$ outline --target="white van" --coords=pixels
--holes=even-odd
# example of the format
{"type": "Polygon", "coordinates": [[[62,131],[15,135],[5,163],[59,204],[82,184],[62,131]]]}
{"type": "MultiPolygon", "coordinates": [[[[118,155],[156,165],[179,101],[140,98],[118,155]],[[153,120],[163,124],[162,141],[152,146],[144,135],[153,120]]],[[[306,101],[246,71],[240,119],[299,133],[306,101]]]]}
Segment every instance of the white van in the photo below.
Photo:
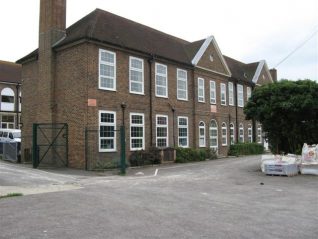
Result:
{"type": "Polygon", "coordinates": [[[0,142],[16,142],[21,143],[21,130],[17,129],[0,129],[0,142]]]}

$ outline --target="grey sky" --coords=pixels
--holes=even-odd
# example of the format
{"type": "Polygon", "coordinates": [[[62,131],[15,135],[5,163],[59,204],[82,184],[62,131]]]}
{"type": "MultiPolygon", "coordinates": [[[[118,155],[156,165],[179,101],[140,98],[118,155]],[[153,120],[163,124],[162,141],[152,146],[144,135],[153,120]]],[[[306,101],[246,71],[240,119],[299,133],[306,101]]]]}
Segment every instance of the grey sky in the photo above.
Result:
{"type": "MultiPolygon", "coordinates": [[[[244,62],[251,62],[265,59],[271,69],[311,35],[318,30],[318,0],[269,0],[265,1],[249,0],[195,0],[162,0],[158,1],[140,0],[131,1],[127,0],[67,0],[67,27],[98,7],[102,9],[135,21],[164,32],[189,41],[193,41],[205,38],[210,35],[214,35],[223,54],[244,62]]],[[[39,0],[13,0],[7,1],[1,0],[0,17],[1,29],[0,60],[15,61],[37,48],[38,38],[39,0]]],[[[278,78],[298,79],[309,78],[318,81],[318,32],[308,42],[278,67],[278,78]]]]}

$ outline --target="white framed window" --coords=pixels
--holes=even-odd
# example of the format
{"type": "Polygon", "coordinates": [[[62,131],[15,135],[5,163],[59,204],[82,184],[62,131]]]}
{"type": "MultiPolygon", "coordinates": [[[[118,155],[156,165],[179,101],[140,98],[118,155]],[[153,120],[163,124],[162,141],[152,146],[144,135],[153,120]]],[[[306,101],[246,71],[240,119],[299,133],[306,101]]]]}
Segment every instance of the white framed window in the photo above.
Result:
{"type": "Polygon", "coordinates": [[[221,82],[220,87],[221,95],[220,93],[221,99],[221,105],[226,105],[226,84],[222,83],[221,82]]]}
{"type": "Polygon", "coordinates": [[[205,131],[205,124],[202,120],[199,124],[199,147],[206,147],[205,131]]]}
{"type": "Polygon", "coordinates": [[[227,126],[225,122],[223,122],[221,126],[222,143],[222,146],[227,146],[227,126]]]}
{"type": "Polygon", "coordinates": [[[237,98],[238,106],[240,107],[244,107],[244,103],[243,92],[243,85],[238,84],[237,87],[237,98]]]}
{"type": "Polygon", "coordinates": [[[229,98],[229,105],[232,105],[233,107],[234,103],[234,92],[233,83],[231,82],[228,83],[229,98]]]}
{"type": "Polygon", "coordinates": [[[239,142],[243,143],[244,141],[244,128],[242,123],[240,124],[239,125],[239,142]]]}
{"type": "Polygon", "coordinates": [[[145,140],[144,142],[145,137],[145,133],[144,118],[144,114],[142,113],[130,113],[130,147],[131,151],[136,150],[140,150],[145,149],[145,140]]]}
{"type": "Polygon", "coordinates": [[[252,125],[250,124],[248,124],[248,140],[250,143],[253,142],[252,129],[252,125]]]}
{"type": "Polygon", "coordinates": [[[232,146],[235,142],[234,124],[232,123],[230,123],[230,143],[232,146]]]}
{"type": "Polygon", "coordinates": [[[215,120],[211,120],[210,125],[210,130],[209,128],[210,134],[210,148],[212,148],[216,150],[217,150],[218,146],[218,129],[217,122],[215,120]]]}
{"type": "Polygon", "coordinates": [[[100,110],[99,113],[99,152],[112,152],[116,151],[116,112],[110,111],[106,111],[100,110]]]}
{"type": "Polygon", "coordinates": [[[2,89],[1,94],[1,110],[4,111],[14,111],[15,109],[15,95],[14,91],[10,88],[7,87],[7,88],[2,89]]]}
{"type": "Polygon", "coordinates": [[[247,101],[250,99],[251,95],[251,87],[247,87],[246,89],[247,93],[247,101]]]}
{"type": "Polygon", "coordinates": [[[205,102],[205,94],[204,79],[202,78],[198,78],[198,101],[201,102],[205,102]]]}
{"type": "Polygon", "coordinates": [[[187,147],[189,146],[188,137],[188,117],[180,116],[178,118],[178,146],[181,147],[187,147]]]}
{"type": "Polygon", "coordinates": [[[143,59],[138,58],[130,56],[129,59],[129,87],[130,93],[139,94],[144,94],[144,63],[143,59]]]}
{"type": "Polygon", "coordinates": [[[261,125],[258,125],[257,132],[257,141],[258,143],[262,143],[262,129],[261,125]]]}
{"type": "Polygon", "coordinates": [[[216,86],[215,81],[210,81],[210,103],[212,104],[216,104],[216,86]]]}
{"type": "Polygon", "coordinates": [[[162,64],[156,63],[155,66],[155,85],[156,95],[157,97],[161,97],[168,98],[168,81],[167,70],[167,66],[162,64]]]}
{"type": "Polygon", "coordinates": [[[180,100],[188,100],[188,88],[187,75],[187,70],[177,69],[177,99],[180,100]]]}
{"type": "Polygon", "coordinates": [[[1,128],[6,129],[14,129],[15,127],[15,119],[14,115],[1,115],[1,128]]]}
{"type": "Polygon", "coordinates": [[[156,115],[156,146],[161,148],[164,147],[168,147],[168,116],[166,115],[156,115]]]}
{"type": "Polygon", "coordinates": [[[116,91],[116,53],[109,51],[101,49],[99,51],[99,89],[107,90],[116,91]]]}

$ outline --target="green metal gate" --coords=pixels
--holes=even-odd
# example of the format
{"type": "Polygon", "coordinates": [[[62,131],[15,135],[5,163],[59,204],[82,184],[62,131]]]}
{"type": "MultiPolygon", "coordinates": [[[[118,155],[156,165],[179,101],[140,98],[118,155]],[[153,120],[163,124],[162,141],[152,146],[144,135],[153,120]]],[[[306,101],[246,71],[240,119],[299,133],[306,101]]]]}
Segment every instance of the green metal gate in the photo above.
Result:
{"type": "Polygon", "coordinates": [[[40,166],[43,167],[68,167],[68,125],[65,123],[58,123],[54,124],[46,123],[42,123],[40,124],[33,124],[32,145],[32,159],[33,167],[36,168],[40,166]]]}

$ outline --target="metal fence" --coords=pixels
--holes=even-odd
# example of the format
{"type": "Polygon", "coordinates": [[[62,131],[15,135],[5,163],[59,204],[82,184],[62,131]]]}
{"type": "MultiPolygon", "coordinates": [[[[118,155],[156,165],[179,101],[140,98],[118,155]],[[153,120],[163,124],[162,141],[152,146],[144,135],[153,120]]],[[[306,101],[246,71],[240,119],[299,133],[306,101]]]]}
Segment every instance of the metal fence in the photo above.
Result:
{"type": "Polygon", "coordinates": [[[2,155],[2,159],[14,162],[20,162],[21,160],[21,153],[20,151],[21,147],[21,143],[17,142],[0,142],[0,154],[2,155]]]}

